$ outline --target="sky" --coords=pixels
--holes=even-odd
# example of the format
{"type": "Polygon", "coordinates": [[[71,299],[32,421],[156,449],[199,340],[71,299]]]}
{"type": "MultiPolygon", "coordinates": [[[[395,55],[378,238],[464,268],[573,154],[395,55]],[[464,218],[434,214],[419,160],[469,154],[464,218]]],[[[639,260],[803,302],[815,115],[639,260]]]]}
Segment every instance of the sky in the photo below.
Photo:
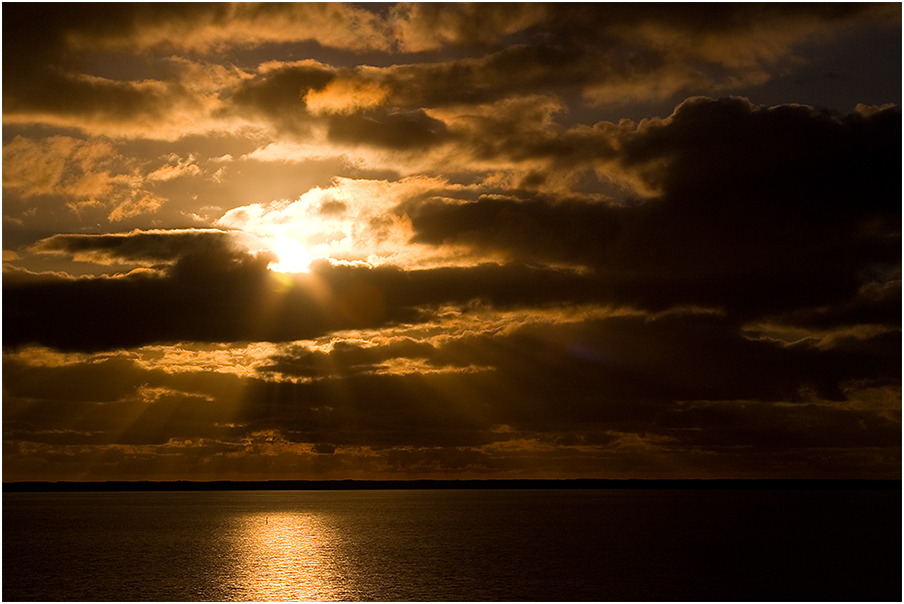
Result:
{"type": "Polygon", "coordinates": [[[230,4],[2,4],[3,480],[176,480],[563,478],[901,478],[901,4],[230,4]]]}

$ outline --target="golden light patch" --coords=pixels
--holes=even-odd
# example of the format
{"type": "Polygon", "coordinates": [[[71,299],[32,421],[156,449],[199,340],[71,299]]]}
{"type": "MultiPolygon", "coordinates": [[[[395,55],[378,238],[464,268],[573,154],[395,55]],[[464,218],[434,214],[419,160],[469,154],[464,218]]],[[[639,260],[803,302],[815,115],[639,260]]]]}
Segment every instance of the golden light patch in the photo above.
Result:
{"type": "Polygon", "coordinates": [[[371,108],[381,105],[389,94],[388,90],[376,82],[360,82],[339,79],[330,83],[320,90],[310,90],[304,98],[308,111],[314,114],[329,113],[351,113],[358,110],[371,108]]]}
{"type": "Polygon", "coordinates": [[[302,194],[294,201],[282,200],[264,204],[252,204],[231,209],[213,223],[217,226],[244,233],[254,240],[252,247],[271,250],[280,260],[269,267],[278,272],[304,272],[313,260],[323,257],[335,262],[364,263],[373,266],[389,264],[401,267],[470,266],[489,261],[499,261],[493,254],[472,255],[466,248],[452,244],[439,246],[411,243],[414,232],[411,218],[405,213],[399,214],[396,208],[402,204],[430,196],[459,192],[471,188],[430,177],[418,177],[395,182],[339,178],[328,188],[315,187],[302,194]]]}

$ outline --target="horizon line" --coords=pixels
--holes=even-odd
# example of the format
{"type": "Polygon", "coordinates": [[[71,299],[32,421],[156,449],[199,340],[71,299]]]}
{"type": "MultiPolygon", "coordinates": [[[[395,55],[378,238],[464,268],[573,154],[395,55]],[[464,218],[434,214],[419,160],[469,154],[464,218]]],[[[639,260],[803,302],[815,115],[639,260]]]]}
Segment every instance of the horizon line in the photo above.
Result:
{"type": "Polygon", "coordinates": [[[81,481],[11,481],[2,483],[2,493],[30,492],[117,491],[149,491],[280,490],[358,490],[475,489],[479,488],[512,489],[530,489],[671,488],[826,488],[835,489],[858,488],[901,488],[901,478],[847,478],[843,479],[823,478],[691,478],[669,479],[623,478],[489,478],[485,479],[275,479],[253,480],[121,480],[81,481]]]}

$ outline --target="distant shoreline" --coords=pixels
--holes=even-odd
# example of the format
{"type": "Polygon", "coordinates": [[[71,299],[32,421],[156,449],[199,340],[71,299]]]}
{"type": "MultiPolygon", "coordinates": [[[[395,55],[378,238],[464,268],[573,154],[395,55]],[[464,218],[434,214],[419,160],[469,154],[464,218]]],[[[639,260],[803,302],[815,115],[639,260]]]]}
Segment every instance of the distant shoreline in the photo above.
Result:
{"type": "Polygon", "coordinates": [[[482,480],[280,480],[258,481],[146,481],[46,482],[27,481],[2,483],[3,493],[48,492],[176,491],[237,491],[260,490],[385,490],[510,489],[822,489],[826,490],[859,489],[901,490],[903,481],[891,479],[654,479],[486,479],[482,480]]]}

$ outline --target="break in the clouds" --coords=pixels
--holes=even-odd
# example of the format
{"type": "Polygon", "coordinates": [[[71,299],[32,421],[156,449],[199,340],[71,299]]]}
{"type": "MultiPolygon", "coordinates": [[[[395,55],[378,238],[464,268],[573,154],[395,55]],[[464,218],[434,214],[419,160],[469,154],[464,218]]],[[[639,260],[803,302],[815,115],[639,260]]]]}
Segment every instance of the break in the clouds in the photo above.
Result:
{"type": "Polygon", "coordinates": [[[900,477],[901,431],[901,9],[895,4],[624,5],[551,3],[346,5],[345,4],[4,5],[3,156],[3,466],[5,479],[191,479],[486,477],[900,477]]]}

